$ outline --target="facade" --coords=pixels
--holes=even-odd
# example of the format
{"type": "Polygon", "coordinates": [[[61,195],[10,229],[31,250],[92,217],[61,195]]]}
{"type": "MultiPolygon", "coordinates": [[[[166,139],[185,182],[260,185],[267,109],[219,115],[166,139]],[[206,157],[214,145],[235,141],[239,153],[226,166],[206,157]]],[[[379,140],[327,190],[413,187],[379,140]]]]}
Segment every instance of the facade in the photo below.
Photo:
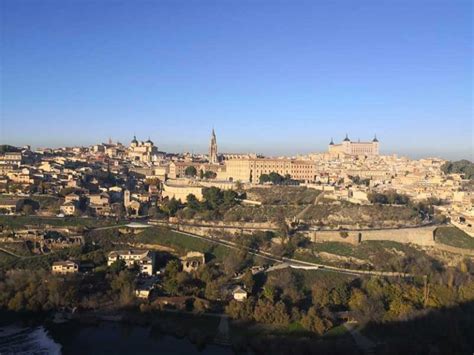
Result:
{"type": "Polygon", "coordinates": [[[185,256],[181,258],[182,268],[183,266],[183,271],[188,272],[196,271],[199,267],[205,264],[205,256],[203,253],[199,252],[188,252],[185,256]]]}
{"type": "Polygon", "coordinates": [[[171,199],[174,198],[177,200],[181,200],[181,202],[185,202],[189,194],[193,194],[199,201],[203,199],[202,191],[203,187],[197,184],[192,184],[188,181],[177,181],[172,182],[166,181],[163,185],[162,197],[171,199]]]}
{"type": "Polygon", "coordinates": [[[159,150],[149,138],[146,142],[138,141],[134,135],[134,137],[127,151],[127,155],[130,160],[137,162],[142,162],[149,163],[153,161],[159,150]]]}
{"type": "Polygon", "coordinates": [[[79,267],[78,263],[71,261],[57,261],[59,262],[54,262],[52,266],[52,272],[56,274],[66,274],[75,273],[79,272],[79,267]]]}
{"type": "Polygon", "coordinates": [[[15,213],[17,210],[17,205],[19,201],[18,199],[5,198],[1,198],[3,199],[0,199],[0,212],[4,213],[11,214],[15,213]]]}
{"type": "Polygon", "coordinates": [[[247,299],[248,295],[247,291],[242,288],[241,286],[238,286],[234,288],[232,292],[232,297],[233,295],[234,300],[241,302],[245,301],[247,299]]]}
{"type": "Polygon", "coordinates": [[[154,266],[155,263],[153,254],[147,250],[142,250],[130,249],[132,250],[113,251],[109,253],[108,258],[108,266],[112,265],[115,261],[122,260],[124,261],[126,265],[130,268],[136,265],[139,267],[141,273],[153,275],[154,266]]]}
{"type": "Polygon", "coordinates": [[[293,179],[301,181],[314,181],[317,173],[317,164],[315,161],[307,160],[296,160],[283,158],[281,159],[257,158],[255,159],[233,159],[225,161],[225,171],[218,173],[218,178],[229,180],[255,183],[259,181],[261,175],[275,172],[283,176],[289,175],[293,179]]]}
{"type": "Polygon", "coordinates": [[[64,204],[60,206],[60,212],[67,216],[71,216],[75,214],[77,209],[77,202],[73,201],[68,201],[70,202],[65,202],[64,204]]]}
{"type": "Polygon", "coordinates": [[[17,167],[21,165],[23,161],[23,156],[21,152],[6,152],[4,153],[0,153],[0,165],[13,165],[17,166],[17,167]]]}
{"type": "Polygon", "coordinates": [[[209,154],[209,162],[212,164],[218,164],[218,159],[217,142],[215,132],[213,128],[212,132],[210,145],[209,154]]]}
{"type": "Polygon", "coordinates": [[[330,143],[329,142],[328,153],[335,155],[339,155],[366,156],[379,156],[379,142],[375,135],[374,139],[370,142],[352,142],[346,134],[345,139],[339,144],[335,144],[332,139],[330,143]]]}

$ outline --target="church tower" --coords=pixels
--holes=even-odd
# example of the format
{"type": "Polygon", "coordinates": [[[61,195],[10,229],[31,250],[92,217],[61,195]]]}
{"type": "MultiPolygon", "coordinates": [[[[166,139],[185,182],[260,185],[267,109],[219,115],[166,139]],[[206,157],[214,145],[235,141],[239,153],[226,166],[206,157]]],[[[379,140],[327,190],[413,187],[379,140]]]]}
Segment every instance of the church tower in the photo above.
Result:
{"type": "Polygon", "coordinates": [[[209,162],[212,164],[217,164],[218,162],[217,143],[216,136],[213,128],[212,132],[210,145],[209,156],[209,162]]]}

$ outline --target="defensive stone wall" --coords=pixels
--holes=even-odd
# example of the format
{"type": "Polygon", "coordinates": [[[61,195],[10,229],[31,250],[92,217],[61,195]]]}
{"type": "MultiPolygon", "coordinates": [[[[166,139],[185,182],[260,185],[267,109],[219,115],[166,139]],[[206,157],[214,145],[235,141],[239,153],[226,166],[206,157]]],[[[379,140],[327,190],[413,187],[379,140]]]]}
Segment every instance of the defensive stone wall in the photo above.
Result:
{"type": "Polygon", "coordinates": [[[387,240],[406,244],[409,243],[416,244],[422,246],[431,246],[435,245],[434,238],[434,231],[437,226],[424,226],[426,227],[410,228],[388,229],[335,231],[311,231],[307,233],[311,241],[316,242],[326,242],[330,241],[339,242],[344,242],[353,244],[357,244],[363,241],[374,240],[378,240],[382,241],[387,240]]]}

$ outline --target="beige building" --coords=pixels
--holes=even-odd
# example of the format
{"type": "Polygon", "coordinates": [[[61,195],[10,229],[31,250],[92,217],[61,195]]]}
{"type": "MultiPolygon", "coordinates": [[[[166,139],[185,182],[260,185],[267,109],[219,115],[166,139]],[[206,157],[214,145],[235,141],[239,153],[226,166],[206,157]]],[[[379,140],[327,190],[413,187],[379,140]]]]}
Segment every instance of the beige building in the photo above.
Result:
{"type": "Polygon", "coordinates": [[[328,150],[330,154],[335,155],[350,155],[375,156],[379,155],[379,142],[376,137],[370,142],[352,142],[346,134],[345,139],[339,144],[335,144],[332,139],[329,145],[328,150]]]}
{"type": "Polygon", "coordinates": [[[205,264],[205,256],[203,253],[199,252],[188,252],[185,256],[181,258],[182,268],[183,266],[183,271],[188,272],[196,271],[199,267],[205,264]]]}
{"type": "Polygon", "coordinates": [[[246,300],[248,296],[248,292],[241,287],[242,286],[237,286],[232,290],[232,294],[233,298],[237,301],[242,302],[246,300]]]}
{"type": "Polygon", "coordinates": [[[21,152],[6,152],[4,153],[0,153],[0,165],[14,165],[19,166],[21,165],[23,161],[23,157],[21,152]]]}
{"type": "Polygon", "coordinates": [[[141,273],[152,275],[154,268],[154,259],[153,255],[150,251],[146,250],[142,250],[130,249],[132,250],[113,251],[109,253],[108,258],[108,266],[111,266],[114,262],[119,260],[123,260],[129,269],[135,265],[139,267],[141,273]]]}
{"type": "Polygon", "coordinates": [[[60,206],[60,212],[67,216],[71,216],[75,214],[77,210],[77,202],[75,201],[68,201],[70,202],[65,202],[64,204],[60,206]]]}
{"type": "Polygon", "coordinates": [[[317,173],[317,162],[309,160],[296,160],[283,158],[279,159],[271,158],[258,158],[254,159],[233,159],[225,161],[225,170],[218,173],[217,177],[223,179],[237,181],[258,183],[261,175],[275,172],[283,176],[289,175],[293,179],[303,181],[314,181],[317,173]]]}
{"type": "Polygon", "coordinates": [[[162,198],[174,198],[177,200],[181,200],[181,202],[185,202],[188,195],[193,194],[198,200],[202,200],[203,197],[202,192],[203,187],[198,184],[186,179],[181,179],[172,181],[169,180],[163,183],[162,198]]]}
{"type": "Polygon", "coordinates": [[[149,138],[146,142],[138,141],[134,135],[134,137],[128,149],[127,154],[128,158],[133,161],[145,162],[149,163],[153,161],[158,152],[158,148],[154,146],[154,144],[149,138]]]}
{"type": "Polygon", "coordinates": [[[71,261],[57,261],[59,262],[54,262],[52,266],[52,272],[56,274],[66,274],[75,273],[79,272],[79,267],[78,263],[71,261]]]}

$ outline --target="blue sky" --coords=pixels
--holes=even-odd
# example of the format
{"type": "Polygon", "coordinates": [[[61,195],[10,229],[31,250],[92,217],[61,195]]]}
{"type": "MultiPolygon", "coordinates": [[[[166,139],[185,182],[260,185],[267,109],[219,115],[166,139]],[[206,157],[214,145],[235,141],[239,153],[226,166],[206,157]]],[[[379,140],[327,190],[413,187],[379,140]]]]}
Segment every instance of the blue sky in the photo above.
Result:
{"type": "Polygon", "coordinates": [[[383,152],[423,156],[473,159],[472,76],[472,6],[470,1],[445,0],[301,1],[228,0],[220,1],[110,1],[66,0],[49,1],[1,0],[1,108],[0,143],[40,146],[86,145],[112,138],[127,144],[135,132],[139,139],[151,138],[163,151],[206,151],[212,127],[216,130],[220,150],[231,152],[257,152],[271,155],[303,153],[325,150],[330,139],[341,140],[347,132],[352,139],[371,139],[377,132],[383,152]]]}

